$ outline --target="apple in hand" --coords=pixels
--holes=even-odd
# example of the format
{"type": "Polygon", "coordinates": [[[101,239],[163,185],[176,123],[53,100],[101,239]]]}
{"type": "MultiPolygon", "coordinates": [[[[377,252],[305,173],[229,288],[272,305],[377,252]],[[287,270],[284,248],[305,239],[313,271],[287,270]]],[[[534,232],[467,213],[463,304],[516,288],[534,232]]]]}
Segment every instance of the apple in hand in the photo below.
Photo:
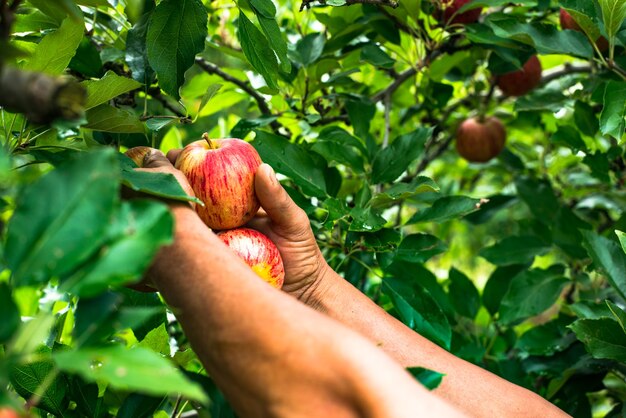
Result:
{"type": "MultiPolygon", "coordinates": [[[[580,32],[584,32],[578,23],[574,19],[569,12],[562,8],[561,7],[559,16],[560,24],[562,29],[568,29],[580,32]]],[[[609,46],[608,42],[606,38],[602,36],[595,40],[597,46],[599,50],[603,52],[607,50],[609,46]]]]}
{"type": "Polygon", "coordinates": [[[481,14],[481,8],[477,8],[461,13],[457,13],[459,9],[472,0],[439,0],[439,5],[440,10],[439,15],[439,20],[442,20],[442,23],[457,24],[467,24],[476,22],[481,14]]]}
{"type": "Polygon", "coordinates": [[[242,226],[254,216],[259,209],[260,204],[254,190],[254,179],[256,170],[262,162],[259,155],[252,145],[240,139],[231,138],[225,139],[210,139],[205,132],[202,140],[195,141],[185,147],[177,158],[175,166],[186,176],[197,198],[204,202],[205,206],[196,205],[196,211],[205,224],[213,229],[220,230],[236,228],[242,226]]]}
{"type": "Polygon", "coordinates": [[[274,243],[265,235],[255,230],[247,228],[240,228],[221,232],[216,235],[247,264],[250,266],[253,271],[265,281],[274,287],[280,289],[283,284],[285,275],[283,263],[278,249],[274,243]]]}
{"type": "Polygon", "coordinates": [[[541,64],[537,56],[533,54],[524,65],[522,69],[511,72],[498,76],[497,79],[496,84],[505,95],[518,97],[526,94],[538,86],[541,82],[542,68],[541,64]]]}
{"type": "Polygon", "coordinates": [[[4,407],[0,409],[0,418],[20,418],[20,416],[17,412],[12,409],[4,407]]]}
{"type": "Polygon", "coordinates": [[[143,163],[145,156],[153,149],[146,146],[138,146],[128,149],[124,154],[129,157],[138,167],[143,167],[143,163]]]}
{"type": "Polygon", "coordinates": [[[476,117],[467,119],[463,121],[457,130],[456,137],[456,147],[458,152],[462,157],[471,162],[487,162],[499,154],[504,147],[506,136],[506,132],[504,126],[498,118],[492,116],[485,118],[476,117]]]}

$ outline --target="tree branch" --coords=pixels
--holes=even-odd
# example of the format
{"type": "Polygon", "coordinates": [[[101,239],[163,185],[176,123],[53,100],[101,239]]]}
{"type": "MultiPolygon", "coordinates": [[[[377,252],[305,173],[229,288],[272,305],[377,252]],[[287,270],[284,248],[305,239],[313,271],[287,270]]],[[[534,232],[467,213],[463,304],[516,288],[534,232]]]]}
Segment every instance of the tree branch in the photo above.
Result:
{"type": "Polygon", "coordinates": [[[578,73],[590,73],[594,70],[592,67],[587,65],[583,66],[575,66],[568,63],[564,65],[558,69],[547,73],[542,77],[541,84],[545,85],[552,81],[560,78],[566,75],[578,73]]]}
{"type": "MultiPolygon", "coordinates": [[[[399,6],[399,2],[395,0],[345,0],[345,5],[349,6],[356,4],[369,4],[376,5],[385,6],[393,8],[397,8],[399,6]]],[[[311,4],[316,0],[302,0],[302,2],[299,11],[302,12],[305,8],[309,9],[311,4]]],[[[326,0],[318,0],[322,5],[326,5],[326,0]]]]}
{"type": "Polygon", "coordinates": [[[160,102],[164,108],[168,110],[178,117],[182,119],[187,119],[187,115],[178,108],[168,101],[163,95],[159,87],[154,87],[148,89],[147,93],[154,99],[160,102]]]}

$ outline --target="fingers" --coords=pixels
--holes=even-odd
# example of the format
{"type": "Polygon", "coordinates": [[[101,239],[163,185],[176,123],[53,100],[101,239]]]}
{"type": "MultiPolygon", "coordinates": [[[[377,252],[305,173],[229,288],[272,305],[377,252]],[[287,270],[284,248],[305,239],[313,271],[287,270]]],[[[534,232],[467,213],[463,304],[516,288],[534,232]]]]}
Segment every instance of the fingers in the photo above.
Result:
{"type": "Polygon", "coordinates": [[[155,168],[172,167],[172,164],[160,150],[153,149],[145,154],[143,161],[142,168],[155,168]]]}
{"type": "Polygon", "coordinates": [[[178,157],[182,151],[181,149],[173,149],[167,152],[167,158],[174,166],[178,157]]]}
{"type": "Polygon", "coordinates": [[[278,181],[272,168],[267,164],[262,164],[256,172],[255,181],[255,190],[261,204],[267,215],[276,226],[294,233],[305,232],[309,227],[309,222],[308,218],[302,209],[298,207],[278,181]]]}

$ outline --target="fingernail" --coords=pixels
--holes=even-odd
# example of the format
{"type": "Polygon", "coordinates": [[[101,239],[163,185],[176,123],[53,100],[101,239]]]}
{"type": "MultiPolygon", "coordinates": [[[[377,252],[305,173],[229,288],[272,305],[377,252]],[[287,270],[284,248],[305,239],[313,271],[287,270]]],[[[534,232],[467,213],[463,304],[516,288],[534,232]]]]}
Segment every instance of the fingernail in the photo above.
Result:
{"type": "Polygon", "coordinates": [[[270,180],[273,186],[276,186],[278,183],[275,172],[271,166],[267,164],[262,164],[265,166],[264,169],[270,180]]]}

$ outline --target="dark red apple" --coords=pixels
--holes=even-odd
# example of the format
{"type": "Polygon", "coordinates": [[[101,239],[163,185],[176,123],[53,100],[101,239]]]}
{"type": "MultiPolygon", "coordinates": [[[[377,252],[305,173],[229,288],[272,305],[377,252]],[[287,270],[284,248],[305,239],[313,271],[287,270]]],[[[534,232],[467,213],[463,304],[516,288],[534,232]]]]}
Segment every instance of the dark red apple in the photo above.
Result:
{"type": "Polygon", "coordinates": [[[255,230],[247,228],[240,228],[221,232],[216,235],[247,264],[248,264],[255,273],[265,281],[274,287],[279,289],[283,286],[285,276],[283,263],[278,249],[274,243],[265,235],[255,230]]]}
{"type": "Polygon", "coordinates": [[[258,153],[250,144],[240,139],[231,138],[225,139],[211,139],[205,133],[202,140],[196,141],[186,146],[177,158],[175,166],[185,174],[197,198],[204,202],[205,206],[196,205],[196,210],[206,225],[213,229],[220,230],[236,228],[242,226],[254,216],[259,209],[260,204],[254,190],[254,179],[256,170],[262,162],[258,153]]]}
{"type": "MultiPolygon", "coordinates": [[[[568,29],[577,31],[585,33],[580,26],[573,18],[570,13],[565,10],[566,9],[561,8],[559,17],[560,19],[560,24],[562,29],[568,29]]],[[[602,52],[607,51],[609,44],[606,38],[602,36],[595,40],[598,49],[602,52]]]]}
{"type": "Polygon", "coordinates": [[[486,162],[497,156],[501,152],[504,147],[506,136],[506,131],[501,121],[495,116],[484,118],[476,117],[467,119],[463,121],[457,130],[456,137],[456,147],[458,152],[462,157],[471,162],[486,162]]]}
{"type": "Polygon", "coordinates": [[[498,76],[497,81],[497,85],[505,95],[518,97],[526,94],[538,86],[541,82],[542,68],[541,64],[537,56],[533,55],[524,65],[522,69],[511,72],[498,76]]]}
{"type": "Polygon", "coordinates": [[[459,9],[472,0],[439,0],[439,19],[445,24],[467,24],[476,22],[480,16],[482,8],[477,8],[461,13],[457,13],[459,9]]]}

